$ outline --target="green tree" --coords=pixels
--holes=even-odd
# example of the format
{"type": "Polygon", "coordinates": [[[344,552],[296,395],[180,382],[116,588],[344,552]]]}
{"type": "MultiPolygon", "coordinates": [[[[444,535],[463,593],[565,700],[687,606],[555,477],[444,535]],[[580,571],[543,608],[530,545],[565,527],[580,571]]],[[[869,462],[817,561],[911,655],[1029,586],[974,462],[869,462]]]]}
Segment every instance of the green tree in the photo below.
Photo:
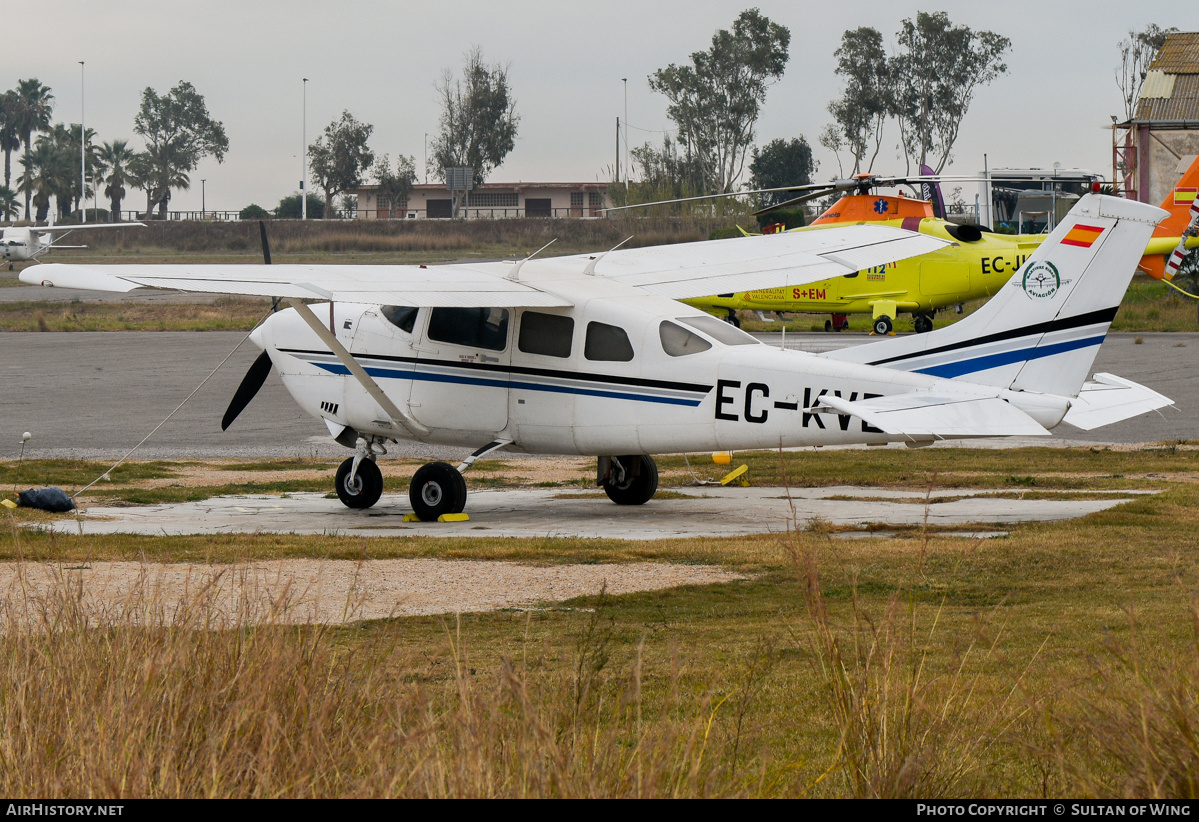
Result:
{"type": "Polygon", "coordinates": [[[11,187],[11,153],[21,147],[21,136],[18,130],[19,126],[17,113],[20,105],[16,92],[10,90],[0,96],[0,149],[4,154],[4,170],[5,178],[4,187],[11,187]]]}
{"type": "Polygon", "coordinates": [[[379,211],[389,210],[394,218],[397,208],[405,208],[417,179],[413,157],[401,155],[397,157],[395,169],[393,170],[388,156],[384,155],[375,165],[372,172],[379,186],[379,211]]]}
{"type": "Polygon", "coordinates": [[[711,49],[691,54],[691,65],[677,66],[672,64],[649,77],[650,88],[666,96],[669,102],[667,114],[678,127],[678,140],[700,169],[703,187],[712,192],[729,193],[743,172],[748,151],[754,140],[754,127],[769,86],[781,78],[787,62],[790,34],[788,29],[771,21],[755,8],[740,13],[731,30],[720,30],[713,36],[711,49]]]}
{"type": "MultiPolygon", "coordinates": [[[[309,166],[315,180],[326,192],[325,202],[334,204],[336,195],[362,184],[362,175],[373,164],[374,156],[366,143],[373,131],[373,125],[359,122],[347,111],[343,111],[340,119],[329,124],[320,138],[309,146],[309,166]]],[[[331,208],[323,214],[330,217],[331,208]]],[[[296,203],[301,202],[296,194],[296,203]]]]}
{"type": "Polygon", "coordinates": [[[871,170],[881,146],[884,126],[892,111],[892,67],[885,49],[881,33],[869,26],[843,32],[841,45],[834,53],[838,61],[836,73],[845,80],[846,85],[841,98],[828,103],[828,110],[833,117],[843,147],[847,148],[854,160],[852,174],[871,170]],[[863,162],[868,152],[871,157],[863,170],[863,162]]]}
{"type": "Polygon", "coordinates": [[[133,180],[132,165],[135,154],[125,140],[116,140],[110,143],[105,141],[98,149],[97,156],[107,176],[102,180],[106,184],[103,192],[110,202],[110,220],[119,222],[121,205],[126,193],[126,185],[131,185],[133,180]]]}
{"type": "Polygon", "coordinates": [[[20,209],[17,192],[6,186],[0,187],[0,219],[7,221],[14,219],[19,215],[20,209]]]}
{"type": "MultiPolygon", "coordinates": [[[[639,181],[630,184],[628,204],[646,203],[700,196],[707,193],[704,186],[702,170],[694,159],[680,153],[678,144],[667,134],[663,140],[662,148],[658,150],[647,144],[631,150],[631,161],[639,181]]],[[[697,203],[674,204],[668,209],[672,213],[683,213],[698,209],[709,210],[714,207],[711,201],[697,203]]],[[[624,186],[617,186],[623,196],[624,186]]],[[[718,200],[715,207],[723,207],[718,200]]]]}
{"type": "Polygon", "coordinates": [[[161,97],[149,86],[143,91],[140,109],[135,118],[134,131],[146,141],[146,167],[143,182],[147,187],[148,198],[147,217],[153,203],[157,203],[164,219],[173,188],[190,188],[190,174],[204,157],[211,155],[222,163],[229,144],[222,123],[212,119],[202,95],[188,82],[181,82],[161,97]]]}
{"type": "MultiPolygon", "coordinates": [[[[23,155],[28,155],[32,147],[32,134],[49,130],[54,98],[49,88],[34,77],[19,81],[15,91],[16,103],[13,115],[15,129],[24,148],[23,155]]],[[[31,188],[25,186],[25,220],[30,219],[31,188]]]]}
{"type": "Polygon", "coordinates": [[[267,219],[273,216],[267,210],[256,204],[251,204],[239,211],[239,220],[250,220],[267,219]]]}
{"type": "MultiPolygon", "coordinates": [[[[302,214],[301,203],[299,194],[294,194],[283,198],[274,211],[274,215],[281,219],[300,219],[302,214]]],[[[316,195],[309,193],[307,197],[307,213],[309,217],[316,219],[322,219],[325,211],[325,202],[316,195]]]]}
{"type": "Polygon", "coordinates": [[[951,158],[951,150],[975,92],[1008,70],[1000,58],[1012,46],[1009,39],[989,31],[976,32],[965,26],[952,26],[945,12],[927,13],[919,12],[915,21],[905,19],[898,34],[898,52],[891,62],[894,83],[893,112],[899,121],[907,168],[928,164],[939,174],[951,158]]]}
{"type": "Polygon", "coordinates": [[[484,65],[481,50],[476,46],[466,54],[462,79],[455,79],[452,72],[447,69],[437,87],[442,109],[438,135],[434,139],[430,168],[444,178],[444,169],[454,167],[468,167],[474,169],[474,180],[481,183],[499,166],[514,147],[520,118],[516,113],[508,81],[508,66],[484,65]]]}
{"type": "Polygon", "coordinates": [[[1150,65],[1163,45],[1167,36],[1178,31],[1174,26],[1163,30],[1155,24],[1150,24],[1141,32],[1129,31],[1129,37],[1119,43],[1121,54],[1121,66],[1116,75],[1116,80],[1121,92],[1125,107],[1125,119],[1130,120],[1135,116],[1139,95],[1150,65]]]}
{"type": "MultiPolygon", "coordinates": [[[[750,165],[752,189],[764,189],[810,184],[817,165],[813,158],[811,148],[803,136],[791,140],[775,139],[759,150],[755,147],[750,165]]],[[[789,199],[793,196],[785,192],[774,192],[761,195],[761,203],[764,208],[789,199]]]]}

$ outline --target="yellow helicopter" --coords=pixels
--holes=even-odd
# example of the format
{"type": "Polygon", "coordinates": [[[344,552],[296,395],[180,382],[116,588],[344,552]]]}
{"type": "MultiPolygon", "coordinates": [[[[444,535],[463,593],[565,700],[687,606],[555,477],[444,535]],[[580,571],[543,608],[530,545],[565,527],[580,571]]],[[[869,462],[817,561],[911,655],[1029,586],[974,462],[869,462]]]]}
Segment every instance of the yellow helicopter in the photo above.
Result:
{"type": "MultiPolygon", "coordinates": [[[[852,179],[810,186],[805,194],[756,213],[763,214],[833,192],[847,192],[808,226],[790,231],[818,230],[834,225],[873,223],[897,226],[953,241],[954,245],[926,255],[791,289],[773,289],[717,295],[684,301],[738,325],[737,310],[831,314],[824,327],[828,331],[847,329],[849,314],[871,314],[874,334],[890,334],[900,313],[911,313],[917,333],[931,331],[935,311],[995,294],[1048,235],[1008,235],[995,233],[981,226],[949,222],[934,210],[934,200],[872,193],[880,186],[913,185],[929,178],[884,178],[864,173],[852,179]]],[[[1139,268],[1158,279],[1171,274],[1165,258],[1177,249],[1199,247],[1199,237],[1194,236],[1196,192],[1199,188],[1199,162],[1197,158],[1161,206],[1172,213],[1154,233],[1139,268]]],[[[1081,235],[1066,241],[1086,245],[1090,238],[1081,235]]]]}

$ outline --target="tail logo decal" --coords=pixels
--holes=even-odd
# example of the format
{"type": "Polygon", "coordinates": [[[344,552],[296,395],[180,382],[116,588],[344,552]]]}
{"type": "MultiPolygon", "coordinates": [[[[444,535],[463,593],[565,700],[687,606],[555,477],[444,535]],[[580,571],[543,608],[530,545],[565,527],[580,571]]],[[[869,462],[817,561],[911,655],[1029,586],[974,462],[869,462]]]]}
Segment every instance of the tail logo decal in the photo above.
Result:
{"type": "Polygon", "coordinates": [[[1023,289],[1028,296],[1035,299],[1049,299],[1058,291],[1062,283],[1058,269],[1052,263],[1039,261],[1025,267],[1021,284],[1023,289]]]}
{"type": "Polygon", "coordinates": [[[1074,246],[1084,248],[1090,248],[1103,232],[1103,227],[1090,226],[1079,223],[1072,228],[1061,241],[1062,245],[1074,246]]]}
{"type": "Polygon", "coordinates": [[[1174,205],[1189,205],[1195,202],[1199,189],[1192,187],[1176,187],[1173,192],[1174,205]]]}

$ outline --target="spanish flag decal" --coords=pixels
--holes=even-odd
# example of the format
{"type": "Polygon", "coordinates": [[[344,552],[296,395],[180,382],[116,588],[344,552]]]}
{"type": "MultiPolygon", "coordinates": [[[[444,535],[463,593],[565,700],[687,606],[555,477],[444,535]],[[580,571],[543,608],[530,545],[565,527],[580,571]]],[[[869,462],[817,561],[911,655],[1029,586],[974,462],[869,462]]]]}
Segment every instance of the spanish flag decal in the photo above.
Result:
{"type": "Polygon", "coordinates": [[[1199,189],[1193,187],[1187,188],[1180,187],[1173,190],[1174,205],[1189,205],[1195,202],[1199,189]]]}
{"type": "Polygon", "coordinates": [[[1105,228],[1085,225],[1083,224],[1077,224],[1074,228],[1070,230],[1062,241],[1063,245],[1075,246],[1089,249],[1102,233],[1105,228]]]}

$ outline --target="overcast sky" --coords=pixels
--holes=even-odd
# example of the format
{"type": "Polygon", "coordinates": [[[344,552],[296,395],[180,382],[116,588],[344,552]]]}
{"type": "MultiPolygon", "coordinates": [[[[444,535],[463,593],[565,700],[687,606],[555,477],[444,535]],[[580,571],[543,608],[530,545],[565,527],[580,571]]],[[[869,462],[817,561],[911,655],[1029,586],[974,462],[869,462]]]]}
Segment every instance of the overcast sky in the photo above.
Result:
{"type": "MultiPolygon", "coordinates": [[[[648,90],[647,75],[709,46],[714,31],[729,27],[749,2],[697,2],[534,0],[430,2],[313,2],[302,0],[95,2],[44,0],[23,12],[27,25],[9,25],[0,88],[13,88],[21,78],[35,77],[53,89],[55,122],[80,121],[82,60],[85,64],[86,122],[102,142],[125,138],[141,148],[132,124],[145,86],[163,93],[184,79],[205,96],[211,115],[223,122],[231,147],[222,165],[208,158],[192,176],[193,190],[173,194],[171,209],[199,209],[204,177],[209,210],[237,210],[252,202],[271,208],[299,186],[303,122],[303,78],[307,76],[307,134],[309,143],[344,109],[376,127],[370,144],[376,154],[411,154],[423,170],[426,136],[437,131],[439,111],[434,85],[446,68],[459,69],[465,51],[477,44],[488,61],[506,63],[521,120],[515,148],[491,181],[589,181],[609,179],[616,160],[615,120],[623,114],[625,77],[631,143],[657,142],[668,128],[664,98],[648,90]]],[[[1118,41],[1149,24],[1199,30],[1199,12],[1182,0],[956,2],[761,0],[761,12],[791,30],[791,54],[784,78],[770,89],[757,128],[757,143],[804,135],[819,159],[818,181],[838,176],[837,160],[816,142],[829,117],[825,106],[842,92],[833,55],[845,30],[867,25],[878,28],[892,49],[902,20],[922,11],[946,10],[952,22],[1010,37],[1009,73],[977,93],[955,145],[951,172],[969,174],[981,169],[985,152],[992,167],[1084,167],[1111,176],[1111,116],[1124,114],[1113,71],[1119,66],[1118,41]]],[[[892,134],[873,170],[886,174],[904,173],[892,134]]],[[[130,206],[145,198],[134,191],[130,206]]]]}

